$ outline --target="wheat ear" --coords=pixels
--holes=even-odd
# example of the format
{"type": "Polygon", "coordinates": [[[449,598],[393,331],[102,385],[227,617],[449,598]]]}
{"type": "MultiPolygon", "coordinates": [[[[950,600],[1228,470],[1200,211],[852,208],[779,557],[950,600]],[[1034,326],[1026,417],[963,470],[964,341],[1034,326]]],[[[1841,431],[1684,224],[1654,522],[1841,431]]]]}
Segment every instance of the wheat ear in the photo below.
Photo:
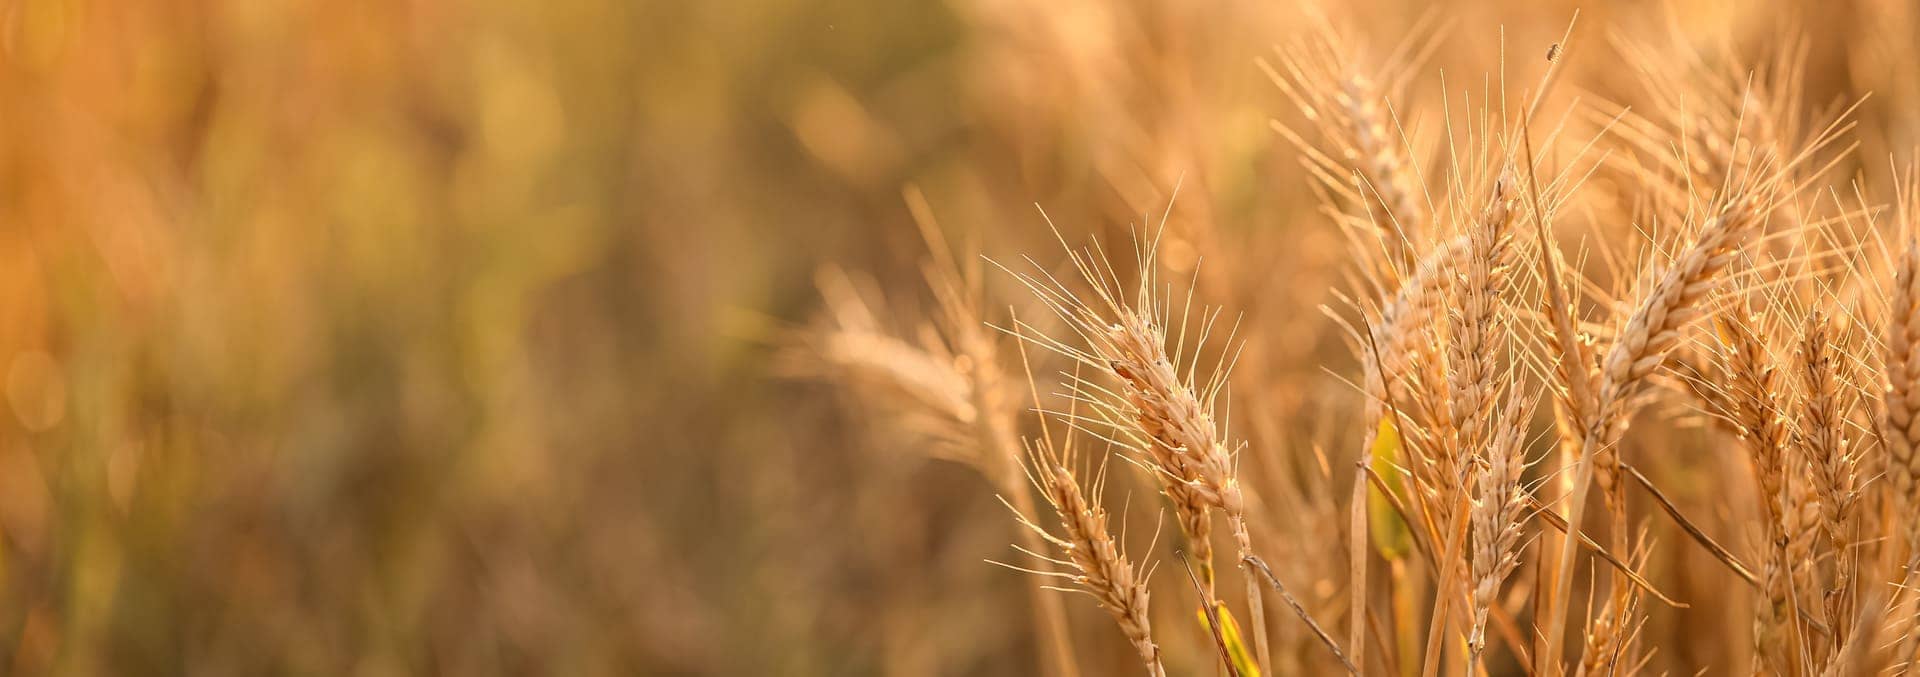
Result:
{"type": "Polygon", "coordinates": [[[1397,242],[1390,251],[1398,251],[1404,258],[1406,247],[1421,244],[1425,218],[1420,201],[1419,183],[1411,160],[1403,150],[1392,119],[1384,108],[1385,93],[1367,77],[1355,74],[1345,80],[1335,98],[1343,109],[1350,124],[1357,157],[1348,158],[1363,167],[1376,192],[1386,206],[1400,232],[1397,239],[1389,235],[1389,241],[1397,242]]]}
{"type": "MultiPolygon", "coordinates": [[[[1142,279],[1132,292],[1126,292],[1103,252],[1067,250],[1074,268],[1092,288],[1093,297],[1083,299],[1050,276],[1016,275],[1080,337],[1085,349],[1042,335],[1034,341],[1111,377],[1117,388],[1076,378],[1070,386],[1076,399],[1092,406],[1098,422],[1125,437],[1156,477],[1170,500],[1199,567],[1206,605],[1216,604],[1210,514],[1217,509],[1226,517],[1235,537],[1257,653],[1264,655],[1267,642],[1262,590],[1244,561],[1255,554],[1246,518],[1248,500],[1237,475],[1236,454],[1216,421],[1213,409],[1231,368],[1226,352],[1203,384],[1196,382],[1196,365],[1176,366],[1186,345],[1190,299],[1175,325],[1168,305],[1154,297],[1157,241],[1139,248],[1135,263],[1142,279]],[[1168,326],[1179,327],[1178,337],[1169,341],[1168,326]]],[[[1218,312],[1204,312],[1196,343],[1204,347],[1218,317],[1218,312]]]]}
{"type": "Polygon", "coordinates": [[[1832,642],[1837,648],[1845,643],[1852,611],[1853,528],[1859,493],[1856,487],[1857,459],[1851,452],[1846,427],[1854,406],[1846,371],[1846,360],[1833,345],[1830,322],[1822,311],[1814,310],[1803,327],[1796,355],[1802,390],[1798,436],[1799,446],[1809,465],[1812,488],[1819,507],[1819,526],[1833,553],[1833,576],[1825,593],[1828,620],[1833,624],[1832,642]]]}
{"type": "MultiPolygon", "coordinates": [[[[1685,248],[1632,308],[1601,364],[1581,442],[1577,474],[1567,517],[1572,529],[1582,528],[1588,490],[1595,483],[1601,487],[1614,518],[1617,541],[1624,538],[1624,498],[1617,444],[1627,427],[1633,396],[1679,341],[1684,329],[1707,312],[1701,303],[1718,282],[1721,272],[1734,260],[1742,243],[1759,227],[1758,214],[1763,203],[1761,196],[1737,190],[1703,223],[1691,245],[1685,248]]],[[[1557,673],[1557,660],[1567,608],[1564,599],[1570,586],[1577,539],[1564,539],[1549,605],[1546,648],[1540,660],[1557,673]]]]}
{"type": "Polygon", "coordinates": [[[1489,613],[1495,604],[1500,585],[1517,565],[1520,557],[1519,542],[1530,497],[1522,482],[1526,463],[1524,447],[1527,423],[1531,418],[1531,404],[1510,393],[1494,437],[1476,475],[1477,494],[1471,506],[1473,545],[1471,568],[1472,582],[1472,625],[1468,639],[1470,653],[1469,666],[1476,665],[1486,645],[1484,631],[1489,613]]]}
{"type": "Polygon", "coordinates": [[[1489,202],[1468,234],[1469,245],[1465,263],[1453,283],[1457,311],[1448,314],[1448,354],[1451,418],[1457,434],[1457,449],[1468,452],[1483,448],[1494,419],[1493,403],[1497,386],[1497,360],[1504,352],[1505,320],[1499,293],[1506,287],[1514,252],[1512,223],[1517,197],[1512,174],[1502,173],[1494,182],[1489,202]]]}
{"type": "Polygon", "coordinates": [[[1780,389],[1775,380],[1775,366],[1751,309],[1743,307],[1739,312],[1729,313],[1717,324],[1722,345],[1721,360],[1734,424],[1745,444],[1754,472],[1765,521],[1760,598],[1756,603],[1753,634],[1756,673],[1785,670],[1785,653],[1780,650],[1785,627],[1789,622],[1788,506],[1791,500],[1787,485],[1787,430],[1777,398],[1780,389]]]}
{"type": "Polygon", "coordinates": [[[1028,445],[1028,473],[1057,517],[1064,535],[1055,535],[1009,504],[1017,519],[1028,530],[1060,550],[1062,557],[1052,557],[1020,547],[1023,552],[1062,568],[1059,572],[1021,570],[1071,581],[1077,590],[1089,594],[1113,617],[1151,677],[1165,677],[1160,651],[1153,639],[1149,613],[1151,568],[1138,573],[1110,531],[1108,513],[1093,498],[1103,493],[1106,464],[1101,462],[1091,486],[1084,491],[1072,468],[1075,460],[1070,440],[1064,449],[1056,449],[1050,437],[1028,445]]]}
{"type": "MultiPolygon", "coordinates": [[[[1911,515],[1920,510],[1920,441],[1920,241],[1909,236],[1897,260],[1887,326],[1885,365],[1886,390],[1883,403],[1883,431],[1888,455],[1886,473],[1894,494],[1898,514],[1911,515]]],[[[1911,550],[1920,521],[1914,521],[1902,535],[1911,550]]]]}

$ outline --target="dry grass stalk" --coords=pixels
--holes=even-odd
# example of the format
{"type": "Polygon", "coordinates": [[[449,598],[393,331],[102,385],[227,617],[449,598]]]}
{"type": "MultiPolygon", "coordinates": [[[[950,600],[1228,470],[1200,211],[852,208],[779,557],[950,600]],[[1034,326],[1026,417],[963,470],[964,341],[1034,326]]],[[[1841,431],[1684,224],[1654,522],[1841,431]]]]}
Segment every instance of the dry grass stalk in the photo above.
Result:
{"type": "MultiPolygon", "coordinates": [[[[1592,463],[1583,463],[1581,445],[1587,423],[1591,418],[1596,377],[1593,341],[1582,332],[1574,310],[1575,288],[1567,279],[1570,269],[1561,259],[1552,235],[1552,213],[1545,208],[1532,162],[1521,164],[1527,171],[1528,196],[1538,244],[1539,278],[1545,291],[1542,310],[1547,319],[1545,331],[1554,372],[1549,388],[1555,407],[1561,485],[1555,498],[1562,512],[1577,519],[1585,509],[1573,507],[1577,502],[1584,505],[1587,486],[1592,473],[1592,463]],[[1565,470],[1578,467],[1576,473],[1565,470]]],[[[1567,557],[1580,538],[1563,537],[1557,552],[1545,547],[1539,560],[1540,595],[1535,600],[1536,614],[1549,619],[1543,635],[1536,635],[1534,674],[1552,675],[1559,670],[1560,631],[1564,626],[1566,585],[1571,581],[1571,564],[1567,557]]],[[[1534,157],[1530,125],[1523,121],[1520,132],[1525,157],[1534,157]]]]}

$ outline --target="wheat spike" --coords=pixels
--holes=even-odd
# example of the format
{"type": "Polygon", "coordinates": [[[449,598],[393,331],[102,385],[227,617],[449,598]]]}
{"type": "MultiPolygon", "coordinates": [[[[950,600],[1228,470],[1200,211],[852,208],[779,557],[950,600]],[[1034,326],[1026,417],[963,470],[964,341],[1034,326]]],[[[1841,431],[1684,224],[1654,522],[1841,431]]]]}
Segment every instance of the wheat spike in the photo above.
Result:
{"type": "MultiPolygon", "coordinates": [[[[1899,254],[1890,302],[1890,314],[1887,324],[1885,367],[1886,390],[1883,417],[1888,459],[1886,474],[1901,514],[1911,515],[1920,509],[1920,449],[1920,289],[1920,241],[1910,236],[1899,254]]],[[[1904,539],[1912,543],[1917,526],[1910,524],[1904,539]]]]}
{"type": "Polygon", "coordinates": [[[1121,546],[1111,535],[1108,512],[1096,502],[1104,485],[1106,463],[1100,464],[1090,489],[1083,489],[1072,468],[1076,461],[1070,434],[1064,448],[1057,448],[1050,436],[1028,444],[1027,471],[1058,520],[1064,535],[1055,535],[1009,504],[1020,524],[1062,552],[1060,559],[1027,550],[1028,555],[1062,567],[1064,573],[1034,573],[1066,579],[1093,598],[1112,616],[1152,677],[1164,677],[1160,649],[1153,639],[1149,610],[1150,595],[1148,583],[1152,570],[1138,573],[1121,546]]]}

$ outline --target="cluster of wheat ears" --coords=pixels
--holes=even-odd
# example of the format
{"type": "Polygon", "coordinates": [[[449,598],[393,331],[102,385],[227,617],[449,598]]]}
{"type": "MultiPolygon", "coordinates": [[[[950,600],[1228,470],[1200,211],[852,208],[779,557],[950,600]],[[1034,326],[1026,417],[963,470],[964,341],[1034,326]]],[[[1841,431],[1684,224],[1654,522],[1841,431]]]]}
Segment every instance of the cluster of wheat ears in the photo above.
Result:
{"type": "Polygon", "coordinates": [[[1269,673],[1602,675],[1640,672],[1659,649],[1641,635],[1648,617],[1689,604],[1654,564],[1659,549],[1712,558],[1715,571],[1750,596],[1750,624],[1720,616],[1692,630],[1714,641],[1750,643],[1751,664],[1716,668],[1757,674],[1856,675],[1905,670],[1920,644],[1912,577],[1920,517],[1920,197],[1910,170],[1880,161],[1894,194],[1877,196],[1830,171],[1853,152],[1851,102],[1805,111],[1794,48],[1764,67],[1710,71],[1695,64],[1641,63],[1657,111],[1577,101],[1548,106],[1580,36],[1569,27],[1512,98],[1504,81],[1470,116],[1445,111],[1439,162],[1420,161],[1393,101],[1422,58],[1418,43],[1363,71],[1330,29],[1299,41],[1261,63],[1296,110],[1274,126],[1312,177],[1323,223],[1350,241],[1350,277],[1324,320],[1343,328],[1354,360],[1324,368],[1358,393],[1359,408],[1303,471],[1342,488],[1301,509],[1298,496],[1261,497],[1241,475],[1252,459],[1283,452],[1251,446],[1229,424],[1237,362],[1260,353],[1263,337],[1238,330],[1233,310],[1209,305],[1206,278],[1174,279],[1158,257],[1168,225],[1145,220],[1125,248],[1058,237],[1066,254],[1002,262],[950,249],[921,194],[906,195],[932,249],[925,272],[939,312],[901,336],[845,273],[821,274],[829,320],[807,335],[807,348],[865,402],[921,432],[926,450],[978,468],[1018,522],[1017,558],[991,558],[1042,580],[1033,597],[1037,643],[1051,674],[1078,674],[1061,589],[1084,593],[1109,614],[1150,675],[1167,674],[1169,637],[1207,648],[1186,669],[1246,676],[1269,673]],[[1635,459],[1700,469],[1740,531],[1689,513],[1635,459]],[[1311,556],[1344,563],[1334,591],[1296,596],[1278,563],[1311,556]],[[1631,424],[1667,419],[1696,421],[1684,446],[1666,437],[1635,442],[1631,424]],[[1282,511],[1332,520],[1337,543],[1307,543],[1282,511]],[[1165,499],[1117,513],[1119,473],[1165,499]],[[1154,616],[1150,589],[1179,595],[1186,614],[1154,616]],[[983,277],[1023,286],[1029,299],[989,299],[983,277]],[[1609,225],[1598,237],[1568,238],[1564,218],[1609,225]],[[1605,199],[1582,199],[1599,182],[1605,199]],[[1652,531],[1685,535],[1655,543],[1652,531]]]}

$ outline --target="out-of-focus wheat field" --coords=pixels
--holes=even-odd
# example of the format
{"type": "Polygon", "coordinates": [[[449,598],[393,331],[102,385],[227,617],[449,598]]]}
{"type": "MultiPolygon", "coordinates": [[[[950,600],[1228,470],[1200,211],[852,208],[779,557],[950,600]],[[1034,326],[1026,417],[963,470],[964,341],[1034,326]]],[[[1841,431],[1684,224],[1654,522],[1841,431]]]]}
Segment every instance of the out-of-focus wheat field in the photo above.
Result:
{"type": "MultiPolygon", "coordinates": [[[[1244,0],[723,0],[718,2],[421,0],[0,0],[0,675],[1050,675],[1032,604],[1040,580],[986,560],[1030,566],[1002,488],[937,439],[848,389],[813,339],[853,297],[883,331],[916,341],[940,309],[922,274],[931,254],[915,212],[963,268],[978,268],[985,322],[1060,328],[1007,268],[1061,272],[1067,259],[1053,233],[1130,258],[1129,233],[1162,232],[1156,264],[1238,325],[1244,348],[1227,401],[1262,555],[1309,611],[1346,639],[1352,455],[1363,435],[1360,363],[1341,326],[1358,267],[1293,143],[1273,128],[1312,129],[1267,71],[1282,47],[1330,26],[1376,66],[1404,44],[1422,53],[1391,103],[1415,154],[1437,169],[1447,126],[1518,104],[1579,9],[1575,48],[1546,111],[1588,131],[1620,107],[1658,111],[1669,102],[1633,56],[1691,54],[1716,74],[1800,58],[1797,105],[1812,120],[1860,101],[1844,153],[1814,195],[1888,189],[1920,131],[1920,9],[1907,2],[1275,2],[1244,0]]],[[[1634,499],[1653,541],[1647,574],[1688,608],[1649,604],[1639,636],[1649,674],[1738,674],[1750,661],[1749,594],[1649,502],[1634,499]]],[[[1735,440],[1684,422],[1636,425],[1631,449],[1681,509],[1737,552],[1749,552],[1752,490],[1735,440]]],[[[1171,552],[1179,534],[1146,472],[1115,461],[1106,498],[1136,562],[1156,561],[1153,616],[1170,675],[1220,674],[1186,574],[1171,552]]],[[[1059,595],[1080,675],[1135,674],[1140,666],[1110,617],[1083,595],[1059,595]]],[[[1290,611],[1269,598],[1276,674],[1329,674],[1329,656],[1290,611]]],[[[990,328],[1021,403],[1019,435],[1037,435],[1017,342],[990,328]]],[[[1585,185],[1588,215],[1635,199],[1603,171],[1585,185]]],[[[1066,361],[1040,351],[1028,356],[1047,400],[1066,361]]],[[[1219,567],[1237,595],[1240,576],[1224,543],[1219,567]]],[[[1587,612],[1584,586],[1573,607],[1573,647],[1587,612]]],[[[1502,649],[1493,674],[1522,674],[1502,649]]],[[[1570,253],[1586,231],[1559,231],[1570,253]]]]}

